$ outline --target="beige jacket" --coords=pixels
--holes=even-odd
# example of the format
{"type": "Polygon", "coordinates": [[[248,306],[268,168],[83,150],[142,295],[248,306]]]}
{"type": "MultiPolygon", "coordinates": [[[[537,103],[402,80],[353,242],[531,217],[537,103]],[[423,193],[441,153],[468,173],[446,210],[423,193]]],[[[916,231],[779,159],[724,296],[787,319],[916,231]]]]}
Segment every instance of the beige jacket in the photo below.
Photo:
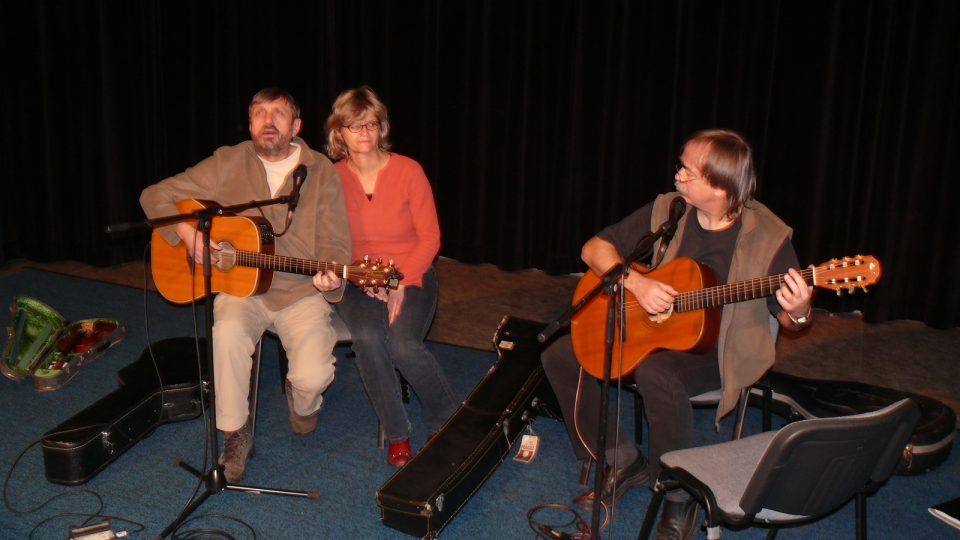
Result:
{"type": "MultiPolygon", "coordinates": [[[[725,305],[722,309],[718,346],[719,364],[723,395],[717,409],[717,421],[735,408],[741,389],[751,385],[773,366],[775,357],[775,342],[770,330],[770,315],[765,298],[725,305]]],[[[773,258],[785,239],[792,237],[792,230],[767,208],[755,200],[746,202],[740,219],[742,223],[728,277],[716,276],[722,284],[766,276],[773,258]]],[[[680,193],[661,194],[655,201],[652,214],[651,227],[653,231],[668,218],[670,202],[680,193]]],[[[664,263],[675,257],[680,243],[673,241],[665,252],[664,263]]],[[[682,238],[685,221],[682,219],[675,238],[682,238]]]]}
{"type": "MultiPolygon", "coordinates": [[[[282,256],[328,262],[350,263],[351,239],[341,182],[333,166],[325,156],[310,149],[302,139],[294,138],[301,149],[300,162],[307,166],[308,171],[289,231],[276,239],[275,253],[282,256]]],[[[211,156],[183,172],[146,188],[141,194],[140,203],[149,219],[177,214],[176,202],[185,199],[211,200],[225,206],[271,198],[265,170],[250,140],[237,145],[221,147],[211,156]]],[[[270,289],[261,297],[270,310],[282,309],[305,297],[319,293],[313,285],[311,276],[275,272],[270,289]]],[[[259,216],[261,210],[276,232],[282,231],[287,217],[287,205],[275,205],[244,211],[241,215],[259,216]]],[[[172,246],[180,241],[171,225],[158,231],[172,246]]],[[[328,301],[337,303],[342,297],[342,288],[323,294],[328,301]]],[[[293,182],[289,174],[277,193],[289,195],[293,182]]]]}

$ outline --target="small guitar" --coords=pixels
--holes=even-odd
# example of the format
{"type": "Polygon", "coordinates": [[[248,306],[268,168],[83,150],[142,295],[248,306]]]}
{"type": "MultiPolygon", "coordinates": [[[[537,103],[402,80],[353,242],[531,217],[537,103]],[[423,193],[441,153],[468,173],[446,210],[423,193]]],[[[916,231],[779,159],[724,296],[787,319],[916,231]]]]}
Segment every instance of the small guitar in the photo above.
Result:
{"type": "MultiPolygon", "coordinates": [[[[624,309],[624,336],[617,327],[612,358],[619,359],[622,350],[622,364],[616,359],[611,367],[611,380],[630,374],[648,355],[657,350],[706,351],[716,345],[720,323],[720,307],[725,304],[751,300],[773,295],[783,282],[783,274],[720,285],[709,268],[689,258],[678,258],[646,274],[649,278],[670,284],[680,293],[666,312],[651,316],[642,309],[635,297],[627,291],[624,309]]],[[[572,318],[571,337],[578,361],[589,374],[597,378],[603,378],[606,319],[610,297],[601,294],[597,296],[572,318]]],[[[880,262],[875,258],[867,255],[832,260],[812,269],[808,268],[800,271],[805,281],[818,287],[835,290],[839,296],[845,290],[852,292],[857,288],[863,289],[876,283],[881,275],[880,262]]],[[[601,279],[589,270],[579,282],[574,295],[574,304],[593,289],[601,279]]]]}
{"type": "MultiPolygon", "coordinates": [[[[258,216],[219,216],[212,219],[211,240],[224,248],[217,252],[220,260],[212,266],[211,287],[213,293],[223,292],[240,297],[262,294],[269,289],[274,271],[307,275],[329,270],[359,287],[396,288],[403,276],[390,264],[384,266],[379,258],[372,262],[368,257],[351,265],[294,258],[274,254],[274,237],[271,225],[265,218],[258,216]]],[[[182,242],[172,246],[154,230],[151,246],[153,279],[160,294],[170,302],[184,304],[202,297],[204,293],[203,272],[198,264],[195,274],[191,275],[192,260],[182,242]]],[[[182,214],[217,205],[212,202],[187,199],[177,203],[177,208],[182,214]]]]}

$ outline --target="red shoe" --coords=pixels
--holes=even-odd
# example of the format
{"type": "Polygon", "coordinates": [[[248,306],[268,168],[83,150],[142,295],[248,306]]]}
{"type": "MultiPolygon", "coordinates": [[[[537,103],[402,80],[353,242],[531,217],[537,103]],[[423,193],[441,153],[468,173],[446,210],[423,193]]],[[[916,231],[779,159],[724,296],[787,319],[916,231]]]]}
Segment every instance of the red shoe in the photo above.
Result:
{"type": "Polygon", "coordinates": [[[401,467],[408,463],[413,456],[412,450],[408,438],[400,442],[389,444],[387,461],[389,465],[396,467],[401,467]]]}

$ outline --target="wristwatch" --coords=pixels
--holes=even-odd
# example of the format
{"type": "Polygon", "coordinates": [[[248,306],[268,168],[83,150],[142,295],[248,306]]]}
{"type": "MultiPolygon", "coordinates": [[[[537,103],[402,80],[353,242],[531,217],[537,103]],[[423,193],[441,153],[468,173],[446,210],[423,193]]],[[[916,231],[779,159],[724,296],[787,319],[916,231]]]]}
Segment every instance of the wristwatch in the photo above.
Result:
{"type": "Polygon", "coordinates": [[[787,315],[789,319],[799,326],[805,325],[809,322],[809,318],[812,311],[807,313],[809,314],[798,317],[794,317],[788,310],[787,315]]]}

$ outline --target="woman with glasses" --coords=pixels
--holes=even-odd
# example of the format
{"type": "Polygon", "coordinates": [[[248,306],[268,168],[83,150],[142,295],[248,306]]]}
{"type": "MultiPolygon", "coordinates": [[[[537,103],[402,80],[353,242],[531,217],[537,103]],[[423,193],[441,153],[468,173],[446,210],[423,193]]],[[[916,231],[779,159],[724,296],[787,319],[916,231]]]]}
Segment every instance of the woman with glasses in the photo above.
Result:
{"type": "Polygon", "coordinates": [[[364,86],[343,92],[335,101],[326,123],[328,156],[334,161],[343,186],[351,230],[353,259],[369,255],[393,261],[404,277],[398,289],[373,291],[350,287],[336,310],[350,329],[358,369],[389,446],[387,462],[399,468],[409,461],[413,454],[409,441],[411,426],[401,398],[397,370],[411,384],[423,407],[422,416],[432,438],[457,406],[448,382],[435,358],[424,345],[424,339],[433,319],[437,303],[438,283],[432,264],[439,251],[440,231],[432,190],[422,168],[415,160],[390,151],[390,124],[386,107],[371,88],[364,86]]]}

